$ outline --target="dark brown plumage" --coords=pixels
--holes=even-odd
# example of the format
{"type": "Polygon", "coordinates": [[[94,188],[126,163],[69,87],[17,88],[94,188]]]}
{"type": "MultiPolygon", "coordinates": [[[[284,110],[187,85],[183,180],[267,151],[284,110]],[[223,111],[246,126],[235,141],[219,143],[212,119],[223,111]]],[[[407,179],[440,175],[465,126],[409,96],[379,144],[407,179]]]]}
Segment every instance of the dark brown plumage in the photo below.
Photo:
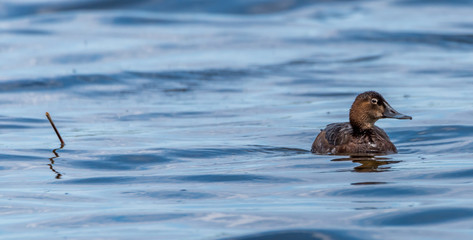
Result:
{"type": "Polygon", "coordinates": [[[365,154],[386,154],[397,153],[397,149],[391,141],[386,133],[380,128],[374,125],[377,120],[383,118],[412,119],[412,117],[402,114],[393,109],[379,93],[372,91],[368,91],[357,96],[350,110],[350,122],[340,123],[334,123],[330,124],[318,134],[312,145],[311,152],[321,154],[338,154],[342,155],[365,154]]]}

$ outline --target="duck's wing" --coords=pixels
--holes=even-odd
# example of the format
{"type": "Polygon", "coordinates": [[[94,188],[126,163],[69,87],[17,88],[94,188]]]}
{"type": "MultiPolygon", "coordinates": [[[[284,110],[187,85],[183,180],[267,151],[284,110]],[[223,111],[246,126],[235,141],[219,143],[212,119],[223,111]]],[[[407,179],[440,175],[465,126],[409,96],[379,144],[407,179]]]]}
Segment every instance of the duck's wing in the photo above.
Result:
{"type": "Polygon", "coordinates": [[[353,131],[352,127],[350,123],[346,122],[347,123],[335,123],[327,125],[326,129],[324,131],[326,132],[325,137],[328,143],[334,146],[346,144],[346,143],[350,142],[353,137],[353,135],[352,137],[353,131]]]}
{"type": "Polygon", "coordinates": [[[352,137],[352,129],[351,125],[347,122],[348,123],[335,123],[327,125],[327,127],[321,131],[314,141],[312,145],[311,151],[315,153],[325,154],[328,153],[333,153],[334,149],[338,146],[343,145],[350,142],[350,140],[352,137]]]}

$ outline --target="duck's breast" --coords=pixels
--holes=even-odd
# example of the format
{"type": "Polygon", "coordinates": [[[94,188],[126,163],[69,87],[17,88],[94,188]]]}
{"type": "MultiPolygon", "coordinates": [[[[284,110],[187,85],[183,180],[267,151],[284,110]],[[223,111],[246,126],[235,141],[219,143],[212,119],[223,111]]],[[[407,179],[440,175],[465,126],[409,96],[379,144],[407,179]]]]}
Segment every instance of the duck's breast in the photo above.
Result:
{"type": "Polygon", "coordinates": [[[379,153],[387,154],[392,153],[397,153],[397,150],[395,146],[390,140],[390,139],[384,130],[376,126],[374,126],[373,131],[373,135],[372,140],[373,150],[378,152],[379,153]]]}

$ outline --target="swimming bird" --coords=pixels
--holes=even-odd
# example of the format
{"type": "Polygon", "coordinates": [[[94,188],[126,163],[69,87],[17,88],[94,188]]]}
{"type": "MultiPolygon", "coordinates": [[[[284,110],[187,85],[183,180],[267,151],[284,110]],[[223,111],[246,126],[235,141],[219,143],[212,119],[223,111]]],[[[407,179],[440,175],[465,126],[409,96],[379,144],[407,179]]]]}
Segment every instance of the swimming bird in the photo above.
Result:
{"type": "Polygon", "coordinates": [[[375,122],[382,118],[412,119],[412,117],[400,113],[393,109],[385,99],[378,93],[374,91],[368,91],[358,95],[351,107],[349,115],[349,122],[341,123],[333,123],[326,126],[317,136],[312,145],[311,152],[319,154],[353,155],[372,154],[388,154],[397,153],[397,149],[383,129],[375,126],[375,122]]]}

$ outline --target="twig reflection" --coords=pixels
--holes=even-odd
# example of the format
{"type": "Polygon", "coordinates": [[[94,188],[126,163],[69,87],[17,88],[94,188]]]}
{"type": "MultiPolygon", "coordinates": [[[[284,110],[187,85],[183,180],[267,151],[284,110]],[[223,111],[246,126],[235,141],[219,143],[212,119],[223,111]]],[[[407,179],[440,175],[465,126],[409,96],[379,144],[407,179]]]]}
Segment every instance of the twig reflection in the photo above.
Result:
{"type": "Polygon", "coordinates": [[[351,156],[349,157],[333,159],[332,161],[352,161],[352,162],[361,164],[360,166],[354,167],[354,171],[359,172],[381,172],[388,171],[391,167],[385,165],[393,164],[401,162],[402,161],[390,161],[391,158],[384,157],[368,156],[351,156]]]}
{"type": "Polygon", "coordinates": [[[63,174],[62,174],[56,170],[55,170],[53,165],[55,164],[55,160],[53,159],[60,157],[56,150],[58,150],[62,149],[64,146],[64,144],[61,144],[60,148],[53,149],[52,151],[54,155],[54,157],[49,158],[50,162],[50,164],[48,164],[49,168],[56,174],[55,178],[57,179],[61,179],[61,178],[63,174]]]}

